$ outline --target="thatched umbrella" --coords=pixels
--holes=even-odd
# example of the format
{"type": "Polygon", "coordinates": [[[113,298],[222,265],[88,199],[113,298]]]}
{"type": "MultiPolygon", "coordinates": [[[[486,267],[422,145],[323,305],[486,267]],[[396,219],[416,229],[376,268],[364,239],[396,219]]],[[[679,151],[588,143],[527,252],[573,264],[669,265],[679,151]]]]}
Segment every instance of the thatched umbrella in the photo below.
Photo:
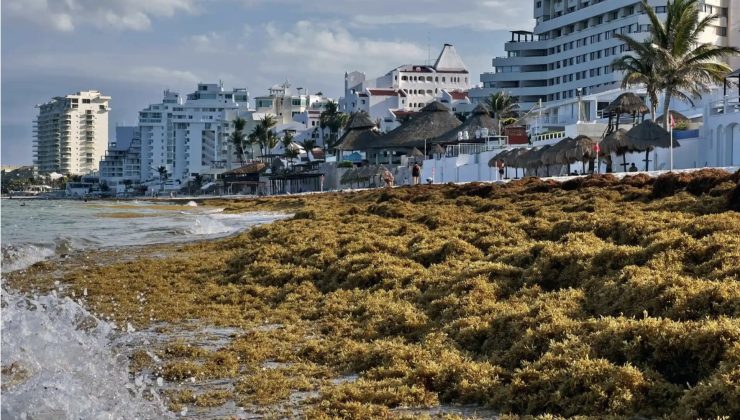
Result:
{"type": "Polygon", "coordinates": [[[558,154],[563,151],[567,148],[570,141],[572,141],[571,137],[566,137],[553,145],[551,147],[544,151],[541,158],[544,165],[566,164],[568,163],[564,157],[561,159],[558,158],[558,154]]]}
{"type": "Polygon", "coordinates": [[[357,179],[357,170],[353,168],[351,168],[343,174],[340,180],[341,184],[350,184],[356,181],[357,179]]]}
{"type": "Polygon", "coordinates": [[[565,152],[565,158],[575,162],[579,161],[585,164],[587,160],[589,163],[589,171],[593,171],[594,167],[594,161],[597,157],[597,153],[595,149],[597,142],[590,137],[583,135],[579,135],[570,142],[565,152]]]}
{"type": "Polygon", "coordinates": [[[434,101],[426,106],[410,120],[388,133],[380,137],[372,147],[376,149],[399,150],[409,151],[415,147],[423,147],[427,141],[436,138],[445,133],[458,127],[462,124],[454,115],[449,112],[449,109],[438,101],[434,101]]]}
{"type": "Polygon", "coordinates": [[[609,156],[613,153],[623,156],[623,161],[622,165],[625,172],[627,171],[626,153],[634,151],[634,146],[627,135],[627,131],[621,128],[620,128],[606,136],[603,141],[600,142],[600,154],[603,156],[609,156]]]}
{"type": "Polygon", "coordinates": [[[627,92],[620,95],[605,108],[604,108],[603,112],[607,113],[622,114],[629,114],[638,113],[645,114],[649,112],[648,108],[639,96],[631,92],[627,92]]]}
{"type": "Polygon", "coordinates": [[[432,148],[432,153],[436,155],[445,155],[446,153],[445,149],[439,144],[435,144],[432,148]]]}
{"type": "Polygon", "coordinates": [[[489,161],[488,164],[489,167],[497,167],[497,162],[500,161],[505,161],[505,157],[509,154],[514,150],[516,149],[506,149],[494,155],[489,161]]]}
{"type": "Polygon", "coordinates": [[[489,136],[496,134],[498,124],[496,120],[490,116],[489,111],[484,104],[478,104],[473,110],[470,116],[459,126],[452,129],[431,141],[435,143],[450,144],[455,144],[459,142],[458,137],[458,133],[467,131],[471,141],[474,140],[476,132],[481,133],[487,132],[489,136]]]}
{"type": "Polygon", "coordinates": [[[344,133],[338,141],[337,149],[342,151],[347,150],[366,150],[372,147],[381,135],[375,129],[375,124],[363,110],[352,115],[349,120],[344,133]]]}
{"type": "Polygon", "coordinates": [[[620,95],[605,108],[604,108],[603,112],[607,114],[609,119],[608,125],[611,131],[613,116],[615,119],[615,129],[619,129],[620,115],[625,114],[632,115],[633,123],[634,124],[637,118],[638,114],[644,117],[649,111],[648,107],[645,104],[640,97],[631,92],[627,92],[620,95]]]}
{"type": "MultiPolygon", "coordinates": [[[[670,110],[669,111],[669,116],[670,114],[673,118],[675,122],[684,122],[688,123],[690,121],[689,118],[682,114],[676,111],[670,110]]],[[[664,121],[665,119],[665,114],[659,116],[654,120],[659,123],[664,121]]]]}
{"type": "Polygon", "coordinates": [[[224,175],[243,175],[257,173],[262,171],[266,166],[264,162],[255,161],[241,167],[225,172],[224,175]]]}
{"type": "Polygon", "coordinates": [[[415,158],[420,158],[424,159],[426,157],[424,153],[416,147],[414,147],[411,152],[411,156],[415,158]]]}
{"type": "Polygon", "coordinates": [[[508,154],[503,157],[503,160],[506,166],[513,167],[515,168],[515,178],[519,177],[518,176],[518,168],[521,166],[518,166],[518,161],[521,156],[527,154],[529,151],[529,149],[523,148],[516,148],[511,150],[508,154]]]}
{"type": "MultiPolygon", "coordinates": [[[[657,147],[664,148],[671,147],[671,136],[669,132],[652,121],[646,120],[632,128],[627,132],[627,136],[630,140],[635,150],[643,150],[646,152],[645,163],[645,171],[649,171],[649,152],[657,147]]],[[[673,147],[680,147],[680,144],[673,138],[673,147]]]]}
{"type": "Polygon", "coordinates": [[[537,158],[537,166],[545,166],[546,172],[545,176],[549,176],[549,164],[545,162],[550,160],[546,157],[550,149],[552,149],[553,145],[546,145],[541,147],[538,151],[536,156],[537,158]]]}

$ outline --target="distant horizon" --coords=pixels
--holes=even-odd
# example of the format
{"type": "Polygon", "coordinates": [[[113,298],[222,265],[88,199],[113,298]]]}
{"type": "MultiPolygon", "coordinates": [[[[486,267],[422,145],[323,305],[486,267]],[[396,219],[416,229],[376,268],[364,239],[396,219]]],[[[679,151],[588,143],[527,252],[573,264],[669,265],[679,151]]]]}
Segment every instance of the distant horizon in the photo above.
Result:
{"type": "Polygon", "coordinates": [[[112,98],[109,136],[113,136],[116,125],[136,125],[138,112],[149,105],[160,101],[164,89],[170,89],[185,94],[195,90],[197,82],[216,83],[221,79],[225,88],[246,87],[252,97],[265,94],[270,86],[288,80],[294,85],[338,99],[343,94],[343,74],[356,70],[375,78],[400,65],[433,62],[445,42],[455,45],[471,74],[471,84],[477,85],[480,73],[491,70],[491,58],[503,54],[510,30],[533,29],[532,1],[512,3],[502,0],[476,0],[467,2],[465,9],[441,0],[429,0],[421,8],[413,4],[399,4],[390,0],[379,0],[368,10],[358,1],[345,1],[339,9],[331,0],[318,0],[308,5],[296,0],[280,0],[280,8],[265,0],[180,1],[150,0],[144,5],[132,0],[107,0],[88,5],[76,0],[51,7],[45,2],[31,3],[21,0],[6,0],[2,4],[2,127],[0,144],[2,165],[32,164],[32,123],[37,114],[36,104],[82,90],[98,90],[112,98]]]}

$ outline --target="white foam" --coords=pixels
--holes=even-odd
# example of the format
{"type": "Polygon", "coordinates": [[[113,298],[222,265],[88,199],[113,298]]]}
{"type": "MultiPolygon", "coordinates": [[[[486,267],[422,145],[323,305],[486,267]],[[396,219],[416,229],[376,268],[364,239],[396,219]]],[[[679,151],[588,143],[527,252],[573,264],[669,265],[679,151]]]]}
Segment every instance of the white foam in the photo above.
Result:
{"type": "Polygon", "coordinates": [[[189,202],[184,205],[187,206],[192,207],[196,207],[199,205],[194,201],[189,201],[189,202]]]}
{"type": "Polygon", "coordinates": [[[196,217],[192,226],[188,229],[187,233],[194,235],[214,235],[231,233],[234,229],[211,217],[207,216],[200,216],[196,217]]]}
{"type": "Polygon", "coordinates": [[[116,350],[125,338],[125,334],[116,336],[112,325],[95,318],[77,303],[68,298],[59,298],[54,294],[28,298],[2,288],[2,364],[4,369],[12,365],[19,374],[5,377],[2,404],[2,418],[53,418],[68,419],[87,418],[102,419],[171,417],[153,389],[155,384],[151,378],[139,378],[134,384],[129,380],[127,358],[116,350]],[[143,398],[144,393],[152,401],[143,398]]]}
{"type": "Polygon", "coordinates": [[[0,264],[2,267],[2,272],[8,272],[23,269],[28,267],[35,263],[45,260],[51,257],[55,254],[55,247],[51,246],[41,246],[28,244],[17,246],[10,245],[2,247],[2,259],[0,264]]]}

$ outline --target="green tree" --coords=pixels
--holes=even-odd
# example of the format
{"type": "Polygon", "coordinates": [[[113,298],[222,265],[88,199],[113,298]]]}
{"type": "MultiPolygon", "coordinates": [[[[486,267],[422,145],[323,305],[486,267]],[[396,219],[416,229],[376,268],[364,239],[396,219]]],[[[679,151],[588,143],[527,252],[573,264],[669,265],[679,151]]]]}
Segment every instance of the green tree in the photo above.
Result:
{"type": "Polygon", "coordinates": [[[519,106],[515,98],[511,96],[506,92],[497,92],[492,94],[486,99],[485,104],[489,109],[491,116],[503,120],[509,118],[516,118],[518,115],[519,106]]]}
{"type": "Polygon", "coordinates": [[[344,127],[348,121],[349,117],[348,115],[339,112],[337,103],[333,101],[329,101],[325,106],[319,117],[320,128],[323,130],[328,129],[329,133],[328,139],[325,137],[325,143],[328,149],[333,149],[337,144],[339,130],[344,127]]]}
{"type": "Polygon", "coordinates": [[[626,43],[633,52],[632,54],[625,55],[614,60],[612,64],[613,68],[624,72],[621,87],[625,89],[635,85],[643,85],[651,102],[651,115],[654,122],[658,105],[658,93],[662,84],[662,78],[656,66],[656,62],[658,58],[650,40],[639,42],[625,35],[617,34],[614,36],[626,43]]]}
{"type": "MultiPolygon", "coordinates": [[[[657,89],[664,93],[663,111],[664,117],[664,127],[668,127],[670,102],[675,97],[693,104],[693,99],[708,91],[711,85],[720,83],[732,69],[720,61],[730,56],[739,54],[740,50],[736,47],[717,46],[713,44],[699,42],[700,36],[719,17],[715,15],[700,17],[699,4],[698,0],[676,0],[667,2],[665,20],[660,20],[655,11],[646,1],[642,0],[642,6],[651,22],[649,39],[645,42],[647,48],[634,50],[633,54],[637,60],[643,61],[642,66],[652,66],[657,75],[657,89]]],[[[625,36],[619,36],[631,48],[636,45],[635,39],[625,36]]]]}
{"type": "Polygon", "coordinates": [[[289,146],[293,143],[294,137],[292,132],[290,131],[285,131],[282,139],[281,142],[285,151],[287,151],[289,146]]]}
{"type": "Polygon", "coordinates": [[[265,115],[249,136],[250,142],[259,144],[262,156],[268,154],[270,150],[276,146],[278,142],[278,138],[277,137],[272,129],[277,123],[276,119],[271,115],[265,115]]]}
{"type": "Polygon", "coordinates": [[[243,132],[246,122],[244,119],[237,117],[234,121],[234,130],[229,137],[230,142],[234,147],[236,153],[240,161],[241,166],[244,166],[245,162],[245,148],[246,138],[243,132]]]}
{"type": "Polygon", "coordinates": [[[161,166],[157,168],[157,170],[161,185],[161,189],[164,189],[164,185],[167,180],[168,180],[169,174],[167,169],[165,166],[161,166]]]}

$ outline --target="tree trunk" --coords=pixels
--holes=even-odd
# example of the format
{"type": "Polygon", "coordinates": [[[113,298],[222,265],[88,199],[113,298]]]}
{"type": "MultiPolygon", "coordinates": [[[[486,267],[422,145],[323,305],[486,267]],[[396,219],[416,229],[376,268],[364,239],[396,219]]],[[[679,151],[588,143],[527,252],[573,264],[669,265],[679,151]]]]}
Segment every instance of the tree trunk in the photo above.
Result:
{"type": "Polygon", "coordinates": [[[665,124],[663,126],[667,131],[669,128],[670,117],[669,112],[671,96],[671,91],[667,90],[665,95],[664,104],[664,119],[663,123],[665,124]]]}

